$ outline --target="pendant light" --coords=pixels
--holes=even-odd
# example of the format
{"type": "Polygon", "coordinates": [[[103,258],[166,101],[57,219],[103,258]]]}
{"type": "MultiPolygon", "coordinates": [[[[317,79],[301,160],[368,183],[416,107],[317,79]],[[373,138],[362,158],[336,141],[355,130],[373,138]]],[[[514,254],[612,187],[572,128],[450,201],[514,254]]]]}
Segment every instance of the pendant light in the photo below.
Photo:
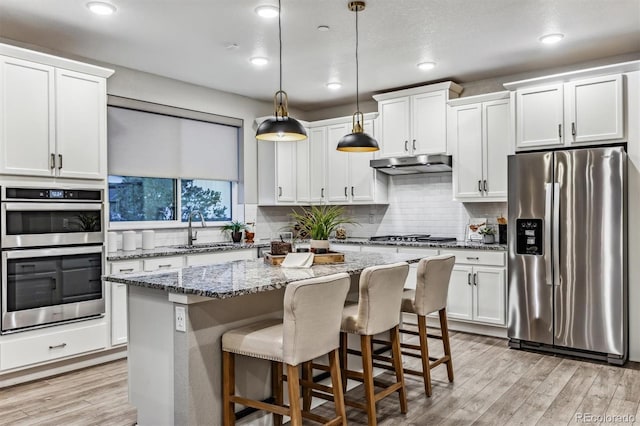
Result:
{"type": "Polygon", "coordinates": [[[275,141],[297,141],[306,139],[307,135],[304,126],[298,121],[288,115],[288,98],[287,93],[282,90],[282,41],[281,18],[281,0],[278,0],[278,7],[279,53],[280,70],[279,77],[279,89],[274,96],[274,102],[275,116],[264,121],[259,125],[256,134],[256,139],[260,140],[275,141]]]}
{"type": "Polygon", "coordinates": [[[356,98],[356,111],[353,115],[352,122],[352,133],[346,135],[341,138],[336,148],[338,151],[351,152],[367,152],[378,151],[379,147],[376,140],[364,132],[363,128],[364,120],[364,116],[359,107],[359,75],[358,52],[358,12],[365,9],[365,1],[351,1],[348,5],[349,10],[355,12],[356,20],[356,98]]]}

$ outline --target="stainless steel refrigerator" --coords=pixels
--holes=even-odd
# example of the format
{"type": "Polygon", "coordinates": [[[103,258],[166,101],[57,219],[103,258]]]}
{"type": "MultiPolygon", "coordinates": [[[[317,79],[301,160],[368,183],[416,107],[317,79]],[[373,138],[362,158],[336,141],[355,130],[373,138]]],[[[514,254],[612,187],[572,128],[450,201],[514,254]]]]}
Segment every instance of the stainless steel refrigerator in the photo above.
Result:
{"type": "Polygon", "coordinates": [[[606,360],[614,364],[623,364],[628,357],[626,227],[627,159],[623,147],[597,148],[515,154],[508,158],[508,278],[509,318],[507,323],[510,347],[544,350],[606,360]]]}

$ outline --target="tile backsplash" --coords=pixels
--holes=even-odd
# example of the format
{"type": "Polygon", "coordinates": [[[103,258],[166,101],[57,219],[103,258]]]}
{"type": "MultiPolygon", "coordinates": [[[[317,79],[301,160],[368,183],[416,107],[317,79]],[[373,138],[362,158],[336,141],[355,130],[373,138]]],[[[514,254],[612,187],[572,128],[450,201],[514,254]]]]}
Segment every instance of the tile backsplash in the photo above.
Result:
{"type": "MultiPolygon", "coordinates": [[[[345,210],[359,225],[345,225],[348,237],[369,237],[375,235],[421,233],[437,236],[453,236],[462,241],[465,237],[465,229],[470,217],[480,217],[487,218],[489,223],[496,223],[496,218],[502,215],[507,216],[507,203],[463,203],[452,200],[452,176],[449,172],[439,174],[422,174],[391,176],[389,182],[389,205],[353,205],[345,206],[345,210]]],[[[290,227],[292,222],[288,216],[293,207],[278,206],[276,207],[258,207],[256,211],[256,238],[265,239],[277,237],[278,233],[290,227]]]]}

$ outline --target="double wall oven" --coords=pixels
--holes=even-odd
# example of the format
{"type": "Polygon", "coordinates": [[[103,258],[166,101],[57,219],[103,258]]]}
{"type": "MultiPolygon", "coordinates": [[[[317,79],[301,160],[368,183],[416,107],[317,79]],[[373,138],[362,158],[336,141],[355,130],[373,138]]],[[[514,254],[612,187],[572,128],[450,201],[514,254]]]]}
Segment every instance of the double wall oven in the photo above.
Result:
{"type": "Polygon", "coordinates": [[[101,278],[103,271],[104,230],[103,199],[103,190],[54,189],[1,187],[0,192],[1,297],[1,332],[6,333],[89,317],[103,315],[105,311],[104,288],[101,278]]]}

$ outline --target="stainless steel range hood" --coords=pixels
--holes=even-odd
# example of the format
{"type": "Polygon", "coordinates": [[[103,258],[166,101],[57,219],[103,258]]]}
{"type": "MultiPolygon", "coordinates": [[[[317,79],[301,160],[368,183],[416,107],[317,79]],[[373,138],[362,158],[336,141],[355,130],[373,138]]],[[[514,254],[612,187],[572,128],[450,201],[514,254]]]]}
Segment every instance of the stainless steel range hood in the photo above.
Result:
{"type": "Polygon", "coordinates": [[[416,156],[378,159],[370,161],[370,166],[383,173],[391,175],[399,175],[423,173],[452,172],[452,157],[448,155],[439,155],[420,155],[416,156]]]}

